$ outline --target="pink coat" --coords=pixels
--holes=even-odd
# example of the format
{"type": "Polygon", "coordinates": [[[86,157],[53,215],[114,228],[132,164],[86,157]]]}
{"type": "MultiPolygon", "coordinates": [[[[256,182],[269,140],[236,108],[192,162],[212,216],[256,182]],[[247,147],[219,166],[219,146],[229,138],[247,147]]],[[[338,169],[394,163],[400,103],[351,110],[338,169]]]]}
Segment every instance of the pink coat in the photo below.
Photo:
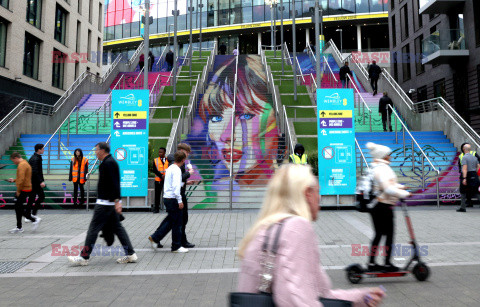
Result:
{"type": "MultiPolygon", "coordinates": [[[[273,275],[272,293],[276,306],[323,306],[319,301],[319,297],[339,299],[353,301],[355,306],[366,306],[363,299],[368,293],[369,289],[354,289],[348,290],[332,289],[330,280],[321,265],[317,240],[311,222],[301,217],[293,217],[286,220],[281,233],[278,253],[276,259],[273,275]]],[[[238,292],[258,293],[260,281],[262,255],[261,250],[265,235],[265,229],[259,231],[248,246],[241,264],[238,288],[238,292]]],[[[275,227],[271,233],[271,237],[276,232],[275,227]]]]}

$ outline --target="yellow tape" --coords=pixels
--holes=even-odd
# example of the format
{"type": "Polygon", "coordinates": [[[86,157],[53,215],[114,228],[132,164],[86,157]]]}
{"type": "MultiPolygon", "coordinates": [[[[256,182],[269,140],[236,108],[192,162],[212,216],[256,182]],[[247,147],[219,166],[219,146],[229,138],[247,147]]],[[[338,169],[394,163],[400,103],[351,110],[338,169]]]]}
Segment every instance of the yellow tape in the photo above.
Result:
{"type": "Polygon", "coordinates": [[[322,118],[352,118],[352,110],[320,110],[319,113],[319,117],[322,118]]]}
{"type": "Polygon", "coordinates": [[[114,119],[146,119],[147,117],[146,111],[139,111],[137,112],[115,112],[114,115],[114,119]]]}

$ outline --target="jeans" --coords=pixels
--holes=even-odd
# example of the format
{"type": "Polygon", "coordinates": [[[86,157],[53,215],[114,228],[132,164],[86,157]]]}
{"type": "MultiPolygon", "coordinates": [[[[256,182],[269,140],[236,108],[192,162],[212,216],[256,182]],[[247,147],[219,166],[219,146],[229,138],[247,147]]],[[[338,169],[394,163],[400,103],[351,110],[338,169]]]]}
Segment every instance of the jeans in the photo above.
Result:
{"type": "Polygon", "coordinates": [[[80,202],[82,205],[85,201],[85,197],[84,184],[80,184],[79,182],[75,182],[73,183],[74,187],[74,195],[73,193],[74,201],[74,205],[78,204],[77,203],[78,193],[78,188],[80,188],[80,193],[81,197],[80,202]]]}
{"type": "Polygon", "coordinates": [[[342,84],[342,88],[348,88],[348,81],[350,80],[346,79],[341,79],[342,84]]]}
{"type": "Polygon", "coordinates": [[[390,112],[382,112],[382,118],[383,130],[386,131],[387,131],[386,127],[387,125],[387,121],[389,124],[389,129],[391,133],[393,131],[392,127],[391,114],[390,112]]]}
{"type": "Polygon", "coordinates": [[[125,255],[133,255],[135,252],[126,231],[120,222],[119,216],[115,210],[115,206],[106,205],[102,205],[96,204],[94,210],[93,216],[86,237],[85,246],[82,250],[81,255],[84,259],[89,259],[96,241],[99,233],[108,222],[111,226],[114,233],[118,238],[125,250],[125,255]]]}
{"type": "Polygon", "coordinates": [[[393,247],[394,225],[394,218],[392,206],[388,204],[381,203],[379,202],[370,212],[373,221],[375,232],[375,236],[371,244],[371,250],[370,263],[375,263],[375,255],[374,251],[378,251],[378,245],[382,237],[382,236],[386,236],[386,240],[385,244],[386,248],[386,253],[385,264],[387,265],[391,263],[390,260],[393,247]]]}
{"type": "Polygon", "coordinates": [[[377,92],[378,90],[378,77],[376,78],[371,78],[371,86],[374,92],[377,92]]]}
{"type": "Polygon", "coordinates": [[[172,231],[172,251],[174,251],[181,247],[182,227],[182,211],[179,207],[177,199],[172,198],[163,198],[166,209],[168,215],[162,222],[153,235],[151,235],[154,242],[159,242],[167,235],[170,230],[172,231]]]}
{"type": "Polygon", "coordinates": [[[24,211],[23,205],[25,202],[27,197],[31,198],[35,198],[35,194],[34,196],[32,192],[26,192],[22,191],[15,201],[15,209],[17,224],[17,228],[21,229],[22,227],[22,218],[23,216],[28,219],[35,223],[36,219],[32,217],[30,212],[31,211],[27,210],[24,211]]]}
{"type": "Polygon", "coordinates": [[[170,71],[168,72],[172,71],[173,67],[173,64],[167,63],[167,71],[170,71]]]}
{"type": "Polygon", "coordinates": [[[182,200],[184,206],[182,210],[182,232],[181,243],[183,247],[188,241],[186,237],[186,231],[185,233],[186,225],[188,222],[188,204],[186,196],[183,192],[182,194],[181,192],[182,200]]]}
{"type": "Polygon", "coordinates": [[[32,191],[29,197],[27,205],[27,209],[26,209],[30,214],[37,215],[38,209],[39,209],[41,204],[44,200],[45,198],[45,194],[43,188],[39,185],[41,184],[32,184],[32,191]],[[38,197],[35,201],[35,199],[38,194],[38,197]]]}
{"type": "Polygon", "coordinates": [[[157,182],[156,180],[155,183],[155,197],[154,208],[154,212],[158,212],[160,207],[161,193],[162,195],[164,184],[164,180],[157,182]]]}

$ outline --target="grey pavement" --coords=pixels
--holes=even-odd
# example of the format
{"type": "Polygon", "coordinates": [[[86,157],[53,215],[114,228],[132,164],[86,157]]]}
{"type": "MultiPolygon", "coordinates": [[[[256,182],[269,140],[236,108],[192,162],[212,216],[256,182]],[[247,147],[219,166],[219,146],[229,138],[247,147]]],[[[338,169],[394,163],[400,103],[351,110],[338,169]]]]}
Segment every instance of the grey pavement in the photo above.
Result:
{"type": "MultiPolygon", "coordinates": [[[[24,234],[11,235],[7,231],[15,226],[14,211],[0,211],[0,280],[3,289],[0,293],[0,306],[14,305],[18,306],[45,305],[58,306],[87,304],[97,306],[113,305],[164,306],[226,306],[228,292],[235,291],[240,260],[236,254],[238,245],[243,236],[255,219],[258,211],[250,210],[218,211],[191,211],[187,232],[190,241],[198,245],[187,254],[172,254],[169,248],[171,241],[170,235],[162,243],[166,246],[161,250],[153,252],[147,239],[164,217],[165,213],[159,214],[126,212],[124,224],[139,257],[138,263],[122,265],[115,263],[116,255],[101,255],[109,251],[104,248],[96,250],[100,255],[92,257],[88,267],[71,267],[65,256],[73,246],[83,244],[92,211],[41,211],[42,223],[36,232],[31,232],[29,223],[24,225],[24,234]],[[2,269],[14,261],[19,263],[20,267],[13,273],[3,273],[2,269]],[[51,254],[55,246],[57,254],[51,254]]],[[[422,258],[430,267],[432,273],[428,282],[419,282],[411,275],[401,278],[367,279],[359,286],[375,286],[383,284],[388,290],[385,306],[480,306],[480,209],[470,207],[467,213],[456,213],[453,208],[418,207],[409,209],[418,242],[428,254],[422,258]]],[[[352,244],[368,246],[372,235],[370,215],[353,211],[321,211],[314,225],[318,241],[322,264],[331,278],[335,287],[344,288],[352,287],[345,278],[344,268],[350,263],[366,263],[367,257],[353,255],[352,244]]],[[[396,219],[396,243],[408,246],[409,239],[402,212],[398,209],[395,213],[396,219]]],[[[408,259],[407,253],[394,256],[395,263],[402,266],[408,259]]],[[[119,241],[115,240],[113,254],[119,253],[119,241]]],[[[96,244],[105,244],[100,237],[96,244]]]]}

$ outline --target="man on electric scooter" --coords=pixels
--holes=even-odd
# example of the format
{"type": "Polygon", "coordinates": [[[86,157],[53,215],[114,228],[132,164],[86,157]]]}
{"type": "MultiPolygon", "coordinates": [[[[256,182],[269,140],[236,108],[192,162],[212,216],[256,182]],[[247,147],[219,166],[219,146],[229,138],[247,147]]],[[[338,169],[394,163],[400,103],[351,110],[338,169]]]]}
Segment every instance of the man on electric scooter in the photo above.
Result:
{"type": "Polygon", "coordinates": [[[395,173],[390,166],[391,154],[391,148],[370,142],[366,144],[374,160],[371,165],[374,176],[374,180],[373,190],[376,196],[376,205],[370,212],[375,230],[375,236],[372,242],[370,252],[370,260],[368,264],[368,270],[373,271],[397,272],[400,269],[391,263],[391,255],[393,247],[394,227],[394,220],[393,207],[398,203],[399,199],[403,199],[409,197],[410,193],[405,190],[405,186],[399,184],[395,173]],[[386,254],[384,267],[375,263],[375,257],[379,250],[378,245],[383,235],[386,236],[385,249],[386,254]]]}

